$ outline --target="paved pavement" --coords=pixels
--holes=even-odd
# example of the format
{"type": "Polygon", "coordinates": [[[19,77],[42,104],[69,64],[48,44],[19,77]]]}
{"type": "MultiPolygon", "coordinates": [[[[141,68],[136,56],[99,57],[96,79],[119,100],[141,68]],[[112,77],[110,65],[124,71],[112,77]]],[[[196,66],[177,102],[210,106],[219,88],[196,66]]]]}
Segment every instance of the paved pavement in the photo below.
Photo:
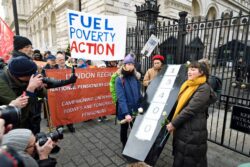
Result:
{"type": "MultiPolygon", "coordinates": [[[[119,130],[120,126],[114,124],[114,117],[110,116],[108,121],[100,123],[96,120],[75,124],[76,129],[76,133],[72,133],[68,132],[67,128],[65,127],[64,139],[60,141],[61,151],[57,154],[52,156],[57,158],[58,163],[57,167],[77,167],[75,166],[84,167],[125,167],[127,164],[126,159],[124,159],[121,153],[122,148],[121,144],[119,140],[119,130]]],[[[208,159],[209,167],[235,167],[242,163],[246,162],[250,162],[249,158],[240,154],[234,152],[212,143],[208,142],[209,146],[208,151],[208,159]]],[[[172,167],[173,158],[171,155],[172,148],[171,147],[171,138],[170,138],[157,162],[156,167],[172,167]]],[[[43,131],[47,131],[46,123],[44,119],[42,122],[42,127],[43,131]]]]}

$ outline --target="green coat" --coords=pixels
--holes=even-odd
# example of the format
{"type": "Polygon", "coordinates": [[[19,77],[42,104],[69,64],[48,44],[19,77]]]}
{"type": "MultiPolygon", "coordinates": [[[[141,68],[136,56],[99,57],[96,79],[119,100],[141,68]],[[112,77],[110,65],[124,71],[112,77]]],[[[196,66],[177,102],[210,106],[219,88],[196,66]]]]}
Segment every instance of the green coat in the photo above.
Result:
{"type": "Polygon", "coordinates": [[[117,72],[115,73],[113,73],[111,77],[110,84],[109,82],[110,88],[110,90],[112,98],[113,103],[116,104],[117,98],[116,94],[115,81],[116,79],[119,75],[117,72]]]}
{"type": "MultiPolygon", "coordinates": [[[[22,93],[27,90],[26,89],[29,83],[25,83],[21,82],[12,76],[10,74],[6,66],[0,73],[0,105],[7,105],[13,100],[22,95],[22,93]]],[[[21,111],[21,121],[17,128],[26,128],[31,129],[31,127],[34,122],[34,118],[38,116],[39,115],[40,117],[40,111],[37,110],[37,96],[35,95],[44,94],[39,91],[33,94],[26,93],[29,97],[28,105],[24,108],[21,111]]]]}

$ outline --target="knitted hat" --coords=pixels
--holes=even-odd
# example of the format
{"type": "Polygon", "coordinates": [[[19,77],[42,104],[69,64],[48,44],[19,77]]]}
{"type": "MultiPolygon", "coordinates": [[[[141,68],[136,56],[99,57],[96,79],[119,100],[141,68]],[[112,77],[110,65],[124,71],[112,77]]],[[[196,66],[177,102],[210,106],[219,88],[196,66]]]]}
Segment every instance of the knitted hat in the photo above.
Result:
{"type": "Polygon", "coordinates": [[[128,63],[135,64],[135,61],[133,57],[129,54],[124,58],[123,63],[126,64],[130,64],[128,63]]]}
{"type": "Polygon", "coordinates": [[[19,50],[29,45],[32,45],[31,41],[27,38],[22,36],[14,36],[14,50],[18,51],[19,50]]]}
{"type": "Polygon", "coordinates": [[[13,58],[10,62],[8,66],[9,71],[12,75],[16,77],[31,76],[31,75],[36,73],[37,69],[37,65],[31,60],[27,59],[26,57],[20,56],[19,57],[13,58]]]}
{"type": "Polygon", "coordinates": [[[15,129],[8,132],[8,133],[4,135],[2,141],[2,145],[12,146],[16,151],[24,151],[27,147],[29,143],[30,139],[32,135],[32,132],[28,129],[15,129]]]}
{"type": "Polygon", "coordinates": [[[164,60],[164,57],[161,55],[156,55],[152,57],[153,62],[155,60],[160,60],[163,64],[164,60]]]}

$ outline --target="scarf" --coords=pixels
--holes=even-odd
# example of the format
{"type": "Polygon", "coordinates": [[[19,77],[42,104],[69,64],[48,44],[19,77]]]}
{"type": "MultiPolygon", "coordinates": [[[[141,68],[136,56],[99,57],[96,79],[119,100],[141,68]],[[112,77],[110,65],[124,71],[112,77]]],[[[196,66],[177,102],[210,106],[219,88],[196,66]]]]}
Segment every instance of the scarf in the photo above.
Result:
{"type": "Polygon", "coordinates": [[[134,69],[133,71],[129,71],[126,69],[124,68],[126,67],[123,67],[121,73],[121,75],[122,73],[124,77],[126,77],[134,75],[134,69]]]}
{"type": "Polygon", "coordinates": [[[199,77],[192,80],[188,80],[183,83],[180,89],[180,91],[178,95],[178,101],[176,109],[174,114],[173,119],[177,118],[176,117],[180,112],[185,105],[189,100],[194,93],[200,85],[205,83],[206,81],[207,80],[205,75],[199,77]]]}

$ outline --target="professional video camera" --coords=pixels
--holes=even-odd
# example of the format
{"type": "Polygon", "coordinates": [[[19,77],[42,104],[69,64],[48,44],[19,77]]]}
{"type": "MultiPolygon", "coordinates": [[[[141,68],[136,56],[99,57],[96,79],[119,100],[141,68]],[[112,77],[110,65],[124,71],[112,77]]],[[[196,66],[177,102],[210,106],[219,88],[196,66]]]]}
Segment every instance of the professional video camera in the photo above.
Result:
{"type": "Polygon", "coordinates": [[[9,124],[13,124],[13,126],[15,126],[19,124],[21,120],[21,110],[18,108],[14,106],[7,105],[3,105],[1,106],[0,107],[0,118],[4,119],[5,120],[5,124],[7,125],[9,124]]]}
{"type": "Polygon", "coordinates": [[[36,134],[36,140],[37,142],[38,140],[39,146],[43,146],[47,141],[49,136],[52,140],[52,141],[56,141],[55,142],[59,140],[59,139],[63,139],[63,128],[61,127],[57,129],[56,130],[56,131],[46,134],[43,132],[39,132],[41,133],[36,134]]]}

